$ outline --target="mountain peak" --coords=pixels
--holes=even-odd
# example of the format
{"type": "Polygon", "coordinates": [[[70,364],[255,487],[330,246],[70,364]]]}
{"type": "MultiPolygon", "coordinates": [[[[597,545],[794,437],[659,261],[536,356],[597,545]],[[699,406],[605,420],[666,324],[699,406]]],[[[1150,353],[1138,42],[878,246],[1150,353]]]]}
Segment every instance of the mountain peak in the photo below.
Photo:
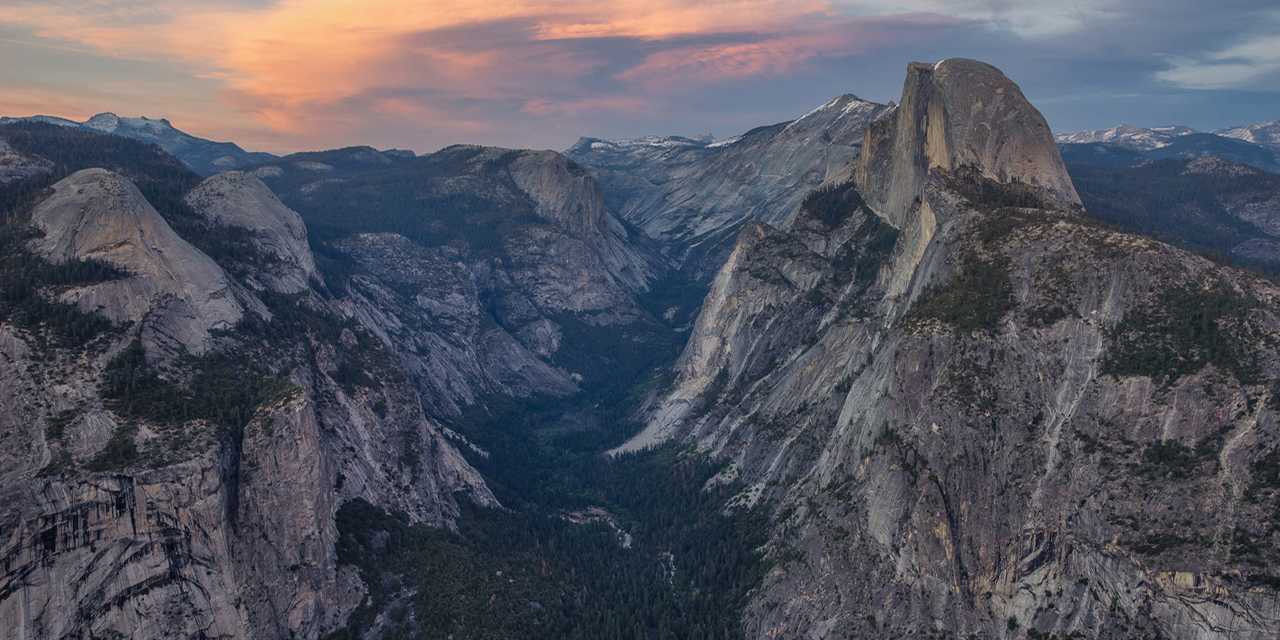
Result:
{"type": "Polygon", "coordinates": [[[1146,151],[1166,147],[1179,137],[1196,133],[1195,129],[1180,125],[1169,125],[1150,127],[1141,127],[1125,123],[1110,128],[1055,134],[1055,139],[1058,143],[1073,144],[1105,143],[1142,151],[1146,151]]]}
{"type": "Polygon", "coordinates": [[[1276,147],[1280,147],[1280,119],[1243,126],[1226,128],[1215,132],[1219,136],[1233,138],[1248,142],[1276,147]]]}
{"type": "Polygon", "coordinates": [[[868,130],[855,176],[868,203],[897,227],[905,224],[914,204],[923,194],[928,177],[933,170],[949,172],[968,167],[978,170],[983,176],[1001,183],[1020,182],[1039,188],[1048,198],[1069,206],[1080,203],[1044,117],[1023,95],[1018,86],[994,66],[974,60],[951,57],[933,64],[916,62],[909,64],[900,103],[893,113],[876,121],[868,130]]]}
{"type": "Polygon", "coordinates": [[[110,112],[103,112],[95,115],[83,123],[83,126],[106,132],[113,132],[120,126],[120,119],[118,115],[110,112]]]}

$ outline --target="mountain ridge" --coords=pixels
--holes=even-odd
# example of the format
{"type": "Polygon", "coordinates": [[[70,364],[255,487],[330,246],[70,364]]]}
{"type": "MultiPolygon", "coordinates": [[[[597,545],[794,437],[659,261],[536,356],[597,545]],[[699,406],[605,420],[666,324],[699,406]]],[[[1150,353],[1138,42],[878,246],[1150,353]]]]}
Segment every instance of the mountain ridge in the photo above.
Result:
{"type": "Polygon", "coordinates": [[[60,117],[39,115],[27,117],[0,117],[0,125],[18,122],[38,122],[72,128],[80,128],[156,144],[179,159],[191,169],[202,175],[211,175],[220,171],[242,168],[275,158],[273,154],[262,152],[248,152],[233,142],[216,142],[193,136],[175,128],[167,118],[154,119],[145,117],[122,117],[110,112],[97,113],[82,123],[60,117]]]}
{"type": "Polygon", "coordinates": [[[745,632],[750,637],[848,636],[910,639],[933,634],[998,638],[1027,636],[1265,638],[1280,630],[1280,616],[1265,583],[1269,515],[1244,489],[1280,438],[1268,399],[1280,359],[1268,337],[1280,335],[1280,321],[1267,301],[1280,295],[1273,284],[1153,240],[1104,228],[1083,214],[1051,135],[1037,111],[987,66],[956,62],[958,83],[930,79],[945,63],[911,66],[898,113],[868,129],[856,181],[816,201],[787,228],[747,226],[714,283],[670,387],[649,405],[646,428],[631,445],[640,449],[666,439],[707,452],[726,465],[723,477],[745,485],[731,506],[769,511],[772,535],[766,553],[778,563],[746,605],[745,632]],[[1203,309],[1225,341],[1216,348],[1175,338],[1187,309],[1203,309]],[[971,135],[984,112],[1016,125],[991,138],[971,135]],[[1210,541],[1239,534],[1239,556],[1210,541]],[[1200,394],[1210,379],[1223,386],[1211,397],[1200,394]]]}

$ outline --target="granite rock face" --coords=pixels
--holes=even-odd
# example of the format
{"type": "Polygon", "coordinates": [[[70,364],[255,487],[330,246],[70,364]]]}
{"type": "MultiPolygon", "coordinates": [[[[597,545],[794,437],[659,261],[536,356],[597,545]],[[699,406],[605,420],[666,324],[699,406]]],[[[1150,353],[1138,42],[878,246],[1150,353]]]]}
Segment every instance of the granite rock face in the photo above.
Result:
{"type": "Polygon", "coordinates": [[[570,373],[549,363],[560,345],[538,338],[533,331],[549,322],[554,335],[556,325],[543,317],[527,297],[516,297],[517,287],[508,279],[491,284],[492,271],[476,273],[456,251],[423,247],[398,234],[367,234],[351,235],[336,246],[360,266],[362,273],[352,279],[349,297],[341,303],[352,316],[360,318],[399,352],[402,363],[423,390],[428,411],[437,416],[457,416],[493,394],[519,398],[541,395],[561,398],[579,390],[570,373]],[[501,324],[491,321],[486,307],[491,285],[506,291],[504,305],[520,308],[528,316],[501,324]],[[524,333],[513,334],[506,326],[519,326],[524,333]]]}
{"type": "Polygon", "coordinates": [[[36,251],[57,264],[73,260],[99,260],[131,274],[126,278],[73,289],[61,294],[62,300],[74,302],[86,311],[100,312],[115,323],[142,323],[148,342],[165,342],[199,354],[207,349],[212,330],[232,328],[246,313],[236,295],[234,285],[220,266],[177,234],[129,180],[107,170],[89,169],[75,173],[54,185],[53,194],[39,204],[32,213],[32,223],[44,236],[32,242],[36,251]]]}
{"type": "Polygon", "coordinates": [[[1080,203],[1045,119],[1023,96],[1019,88],[996,68],[974,60],[946,59],[935,64],[915,63],[909,65],[900,105],[867,129],[856,175],[864,199],[899,228],[906,225],[902,215],[912,210],[912,200],[922,195],[927,175],[935,169],[946,172],[973,166],[984,176],[1001,183],[1017,181],[1039,188],[1055,200],[1074,205],[1080,203]]]}
{"type": "Polygon", "coordinates": [[[269,260],[269,264],[258,270],[263,281],[257,286],[283,293],[297,293],[308,288],[310,281],[317,276],[315,261],[308,244],[306,228],[300,216],[285,206],[261,180],[251,174],[230,170],[208,178],[186,196],[187,203],[195,210],[217,224],[250,231],[253,245],[269,260]]]}
{"type": "Polygon", "coordinates": [[[567,151],[567,155],[592,170],[602,184],[610,207],[623,219],[666,246],[668,253],[678,264],[689,263],[693,272],[702,272],[708,281],[728,252],[739,227],[752,220],[778,225],[794,214],[804,195],[824,182],[845,179],[860,148],[866,127],[890,107],[842,94],[794,121],[754,129],[738,137],[717,141],[672,137],[656,137],[617,141],[584,138],[567,151]]]}
{"type": "Polygon", "coordinates": [[[1269,638],[1280,632],[1280,609],[1270,567],[1276,566],[1275,484],[1267,470],[1280,442],[1273,390],[1280,379],[1280,319],[1273,309],[1280,292],[1273,284],[1153,240],[1100,227],[1083,216],[1044,122],[1001,73],[981,63],[948,60],[936,65],[912,65],[901,106],[869,131],[856,182],[808,200],[788,229],[746,227],[712,287],[669,390],[650,410],[648,426],[628,449],[681,438],[729,464],[724,474],[748,487],[727,508],[761,508],[771,515],[773,568],[746,608],[747,637],[916,637],[1269,638]],[[1182,331],[1189,313],[1212,325],[1193,339],[1182,331]]]}
{"type": "Polygon", "coordinates": [[[247,172],[221,173],[192,187],[183,200],[193,217],[170,225],[127,178],[93,168],[61,181],[33,211],[31,251],[57,264],[96,259],[119,269],[120,277],[40,291],[112,318],[116,326],[75,347],[46,339],[39,326],[0,320],[0,498],[0,625],[22,638],[123,637],[319,638],[344,625],[367,591],[354,568],[337,564],[335,515],[340,505],[355,498],[433,526],[452,527],[465,505],[502,506],[460,450],[487,456],[452,428],[469,412],[526,398],[568,397],[611,373],[609,353],[563,360],[587,335],[625,336],[659,326],[639,300],[664,267],[650,245],[609,213],[591,175],[559,154],[461,146],[422,158],[356,148],[292,158],[247,172]],[[186,408],[153,416],[136,408],[178,393],[195,412],[210,408],[196,386],[219,387],[226,372],[264,377],[243,421],[224,419],[223,404],[235,402],[234,393],[214,391],[212,417],[185,418],[186,408]],[[388,213],[369,204],[371,194],[391,194],[413,204],[386,230],[341,227],[323,206],[350,195],[362,215],[388,213]],[[120,391],[121,361],[155,376],[136,383],[143,395],[120,391]],[[323,243],[312,248],[307,227],[297,209],[319,221],[323,243]],[[189,243],[175,228],[209,236],[189,243]],[[422,210],[442,215],[420,225],[422,210]]]}
{"type": "Polygon", "coordinates": [[[583,365],[603,360],[608,354],[581,355],[582,335],[665,329],[639,301],[667,269],[650,241],[617,219],[607,208],[599,184],[583,168],[560,153],[459,145],[425,156],[410,158],[371,156],[369,151],[352,149],[286,158],[256,171],[290,206],[313,219],[327,220],[335,230],[328,249],[349,262],[352,272],[342,304],[348,315],[361,318],[390,344],[426,393],[430,413],[453,419],[483,406],[485,397],[565,397],[605,378],[602,371],[587,371],[583,365]],[[396,223],[361,220],[369,206],[396,223]],[[319,172],[298,167],[299,163],[322,164],[331,169],[319,172]]]}
{"type": "MultiPolygon", "coordinates": [[[[421,522],[450,527],[464,503],[499,506],[483,480],[455,448],[462,442],[425,413],[424,395],[376,331],[313,288],[306,234],[297,217],[263,192],[257,180],[236,174],[204,183],[192,203],[209,215],[211,233],[237,230],[280,259],[260,263],[251,281],[238,281],[204,253],[176,234],[129,180],[108,171],[89,169],[61,180],[31,214],[31,224],[44,235],[31,241],[33,252],[57,264],[93,258],[124,272],[101,283],[44,292],[115,320],[116,327],[75,346],[47,339],[38,327],[0,321],[0,628],[13,638],[114,637],[318,638],[341,626],[366,593],[353,569],[337,565],[335,513],[342,502],[358,498],[421,522]],[[271,372],[244,423],[137,410],[167,388],[190,388],[222,368],[247,363],[271,372]],[[134,396],[108,396],[109,380],[121,376],[118,361],[139,344],[157,381],[144,381],[134,396]],[[254,292],[263,282],[290,294],[266,304],[254,292]]],[[[236,400],[207,393],[224,408],[236,400]]]]}

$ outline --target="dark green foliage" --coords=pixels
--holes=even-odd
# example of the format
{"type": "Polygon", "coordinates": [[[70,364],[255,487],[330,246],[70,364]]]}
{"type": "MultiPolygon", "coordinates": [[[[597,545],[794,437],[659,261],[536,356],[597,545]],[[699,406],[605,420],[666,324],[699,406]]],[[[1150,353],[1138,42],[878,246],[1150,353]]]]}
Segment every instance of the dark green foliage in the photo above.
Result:
{"type": "MultiPolygon", "coordinates": [[[[1241,258],[1231,251],[1238,245],[1252,238],[1268,238],[1267,234],[1256,226],[1232,213],[1224,203],[1240,194],[1256,194],[1259,199],[1280,190],[1280,176],[1258,172],[1188,172],[1186,159],[1167,159],[1120,167],[1104,166],[1090,160],[1097,154],[1077,158],[1067,155],[1068,169],[1089,215],[1120,227],[1207,254],[1220,261],[1232,264],[1241,263],[1241,258]]],[[[1271,260],[1244,264],[1273,271],[1280,267],[1280,257],[1271,260]]]]}
{"type": "Polygon", "coordinates": [[[1280,490],[1280,447],[1276,447],[1253,462],[1250,467],[1251,483],[1250,490],[1255,493],[1270,490],[1280,490]]]}
{"type": "Polygon", "coordinates": [[[16,150],[25,154],[45,158],[54,164],[52,172],[17,184],[0,186],[0,222],[22,221],[50,186],[68,175],[87,168],[104,168],[120,174],[133,182],[146,199],[179,235],[223,265],[258,264],[269,262],[271,258],[261,255],[249,240],[251,232],[236,227],[212,224],[190,209],[183,199],[202,180],[199,176],[157,146],[117,136],[41,123],[19,123],[0,127],[0,136],[16,150]]]}
{"type": "Polygon", "coordinates": [[[621,326],[596,326],[569,314],[561,314],[552,318],[560,327],[563,347],[553,355],[552,360],[555,365],[582,375],[588,392],[608,401],[617,401],[627,394],[638,380],[643,380],[648,372],[675,358],[683,345],[680,340],[682,336],[657,323],[643,321],[621,326]]]}
{"type": "Polygon", "coordinates": [[[273,315],[269,323],[250,317],[237,329],[241,335],[258,338],[279,356],[311,354],[314,344],[336,345],[336,369],[331,377],[350,394],[358,387],[375,387],[376,383],[369,372],[377,371],[386,379],[397,381],[403,380],[403,375],[383,343],[352,320],[335,316],[325,309],[313,306],[304,295],[295,294],[291,295],[263,291],[258,294],[273,315]]]}
{"type": "Polygon", "coordinates": [[[98,472],[123,470],[138,459],[139,451],[134,439],[138,428],[130,423],[117,426],[105,447],[94,456],[86,465],[89,470],[98,472]]]}
{"type": "Polygon", "coordinates": [[[67,426],[76,418],[79,413],[76,409],[70,409],[59,413],[49,418],[47,422],[46,433],[46,440],[53,442],[61,442],[65,437],[65,431],[67,426]]]}
{"type": "Polygon", "coordinates": [[[852,181],[839,184],[832,184],[821,187],[810,192],[803,201],[801,207],[802,211],[810,217],[819,221],[828,229],[832,229],[836,227],[858,209],[864,206],[864,201],[852,181]]]}
{"type": "Polygon", "coordinates": [[[556,638],[740,638],[739,614],[748,589],[760,579],[765,566],[755,549],[763,541],[761,524],[750,515],[722,516],[718,508],[728,496],[726,490],[702,491],[715,469],[702,461],[677,459],[671,449],[613,461],[601,459],[579,472],[634,539],[632,549],[622,548],[614,531],[603,523],[571,524],[555,510],[533,510],[522,513],[476,510],[461,519],[457,533],[411,525],[360,502],[347,503],[339,512],[339,559],[362,569],[375,604],[354,614],[345,637],[352,637],[404,588],[416,590],[411,604],[416,628],[399,630],[405,638],[417,633],[424,637],[485,638],[539,637],[556,638]]]}
{"type": "Polygon", "coordinates": [[[1165,532],[1149,533],[1142,539],[1132,544],[1131,548],[1137,553],[1150,556],[1158,555],[1167,551],[1184,546],[1194,541],[1173,533],[1165,532]]]}
{"type": "Polygon", "coordinates": [[[371,387],[375,385],[369,375],[359,366],[350,359],[344,357],[339,363],[337,368],[332,377],[346,392],[351,393],[358,387],[371,387]]]}
{"type": "Polygon", "coordinates": [[[50,299],[59,289],[71,286],[82,286],[119,278],[128,275],[100,261],[76,261],[63,264],[54,264],[32,253],[27,247],[29,242],[39,237],[39,231],[20,223],[0,223],[0,321],[10,321],[25,327],[58,346],[79,346],[112,328],[111,322],[99,314],[82,312],[76,305],[54,301],[50,299]]]}
{"type": "Polygon", "coordinates": [[[1249,385],[1259,376],[1252,330],[1247,321],[1247,313],[1259,304],[1256,300],[1236,292],[1225,282],[1203,289],[1188,285],[1168,288],[1160,292],[1153,303],[1144,304],[1128,311],[1123,320],[1108,331],[1109,347],[1102,366],[1103,373],[1119,376],[1145,375],[1167,384],[1211,364],[1221,370],[1234,374],[1238,380],[1249,385]]]}
{"type": "Polygon", "coordinates": [[[487,194],[486,189],[520,193],[502,171],[518,152],[512,152],[482,164],[479,170],[488,176],[488,183],[471,178],[473,188],[441,188],[441,182],[450,179],[466,180],[477,157],[485,151],[481,148],[458,146],[426,156],[387,163],[373,162],[353,162],[351,150],[291,155],[283,175],[264,178],[289,206],[304,215],[315,247],[360,232],[386,232],[400,234],[424,246],[459,245],[481,255],[502,255],[502,241],[516,226],[539,223],[531,203],[487,194]],[[324,174],[297,168],[297,161],[318,162],[340,169],[344,179],[327,183],[316,180],[324,174]]]}
{"type": "Polygon", "coordinates": [[[934,286],[927,290],[912,308],[908,315],[908,321],[936,320],[949,325],[961,332],[992,331],[998,328],[998,323],[1014,305],[1011,285],[1009,280],[1007,259],[999,255],[987,258],[971,255],[964,261],[962,269],[942,286],[934,286]]]}
{"type": "Polygon", "coordinates": [[[163,378],[147,363],[144,350],[140,342],[136,340],[112,359],[104,372],[100,392],[110,408],[119,415],[165,424],[173,424],[202,419],[229,430],[239,430],[250,420],[259,405],[277,398],[291,387],[287,382],[273,377],[251,361],[233,354],[216,354],[189,359],[185,368],[194,372],[188,384],[180,384],[163,378]]]}
{"type": "Polygon", "coordinates": [[[1201,461],[1197,451],[1175,440],[1159,441],[1147,446],[1142,455],[1142,461],[1137,470],[1142,475],[1149,478],[1184,479],[1190,476],[1201,461]]]}
{"type": "Polygon", "coordinates": [[[171,205],[181,202],[186,193],[199,182],[200,178],[157,146],[117,136],[41,123],[18,123],[0,127],[0,136],[14,149],[27,155],[45,158],[53,163],[53,172],[20,186],[8,185],[0,189],[0,216],[7,217],[24,214],[24,203],[28,208],[39,192],[66,176],[85,168],[106,168],[132,180],[157,210],[168,219],[171,205]]]}
{"type": "Polygon", "coordinates": [[[973,167],[962,167],[946,177],[950,187],[965,196],[972,207],[983,214],[975,220],[969,239],[961,250],[958,271],[945,283],[931,285],[913,305],[905,318],[910,325],[929,320],[941,322],[960,332],[995,331],[1006,313],[1016,307],[1009,272],[1009,260],[1000,250],[1000,242],[1015,229],[1031,222],[1033,218],[1018,208],[1044,206],[1035,188],[1017,182],[1006,184],[998,183],[983,176],[973,167]]]}
{"type": "Polygon", "coordinates": [[[835,257],[833,265],[843,278],[865,283],[869,285],[884,262],[891,254],[897,242],[898,231],[875,215],[868,212],[853,236],[859,239],[845,244],[835,257]]]}
{"type": "Polygon", "coordinates": [[[1018,181],[1008,182],[998,182],[984,176],[979,168],[972,166],[963,166],[945,175],[949,187],[964,197],[972,207],[980,210],[993,211],[1003,208],[1046,208],[1045,202],[1035,187],[1018,181]]]}
{"type": "Polygon", "coordinates": [[[1036,287],[1040,300],[1027,308],[1026,313],[1028,321],[1034,326],[1048,327],[1065,318],[1075,317],[1074,301],[1077,295],[1070,270],[1060,262],[1049,266],[1037,276],[1036,287]]]}

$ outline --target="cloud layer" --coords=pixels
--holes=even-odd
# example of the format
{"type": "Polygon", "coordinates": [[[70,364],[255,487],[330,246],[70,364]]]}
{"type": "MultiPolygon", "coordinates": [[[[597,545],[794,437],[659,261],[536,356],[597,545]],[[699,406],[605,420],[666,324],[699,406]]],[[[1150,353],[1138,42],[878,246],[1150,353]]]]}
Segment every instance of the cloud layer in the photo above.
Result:
{"type": "Polygon", "coordinates": [[[1206,19],[1202,4],[1188,0],[1109,2],[1098,1],[918,0],[890,3],[861,0],[490,0],[482,2],[458,0],[176,0],[162,5],[140,0],[11,0],[0,8],[0,54],[19,62],[0,72],[0,113],[55,112],[78,117],[103,109],[168,116],[181,126],[210,137],[234,138],[250,147],[283,150],[366,143],[426,150],[454,142],[563,147],[579,134],[620,135],[712,129],[719,134],[791,116],[832,94],[851,91],[882,100],[894,97],[906,61],[956,55],[990,58],[1050,105],[1102,99],[1124,87],[1144,95],[1180,91],[1192,106],[1195,91],[1248,90],[1274,96],[1280,71],[1280,22],[1265,4],[1230,0],[1206,19]]]}

